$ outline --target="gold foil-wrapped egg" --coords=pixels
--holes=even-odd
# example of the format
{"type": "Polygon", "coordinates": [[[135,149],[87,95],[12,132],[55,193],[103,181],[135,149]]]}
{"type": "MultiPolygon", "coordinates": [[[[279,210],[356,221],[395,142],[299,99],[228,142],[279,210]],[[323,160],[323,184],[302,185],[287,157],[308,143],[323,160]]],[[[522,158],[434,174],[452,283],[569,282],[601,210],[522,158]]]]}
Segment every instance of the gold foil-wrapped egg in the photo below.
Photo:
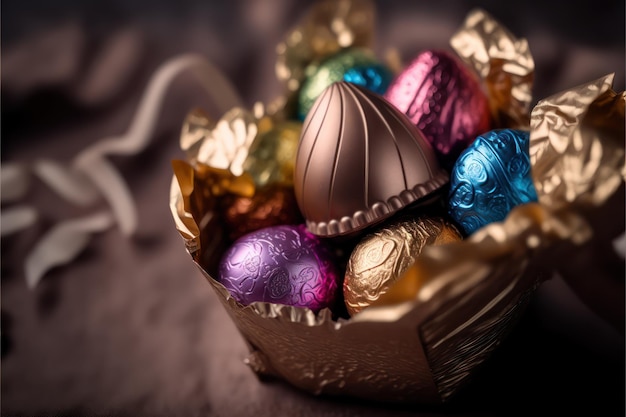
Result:
{"type": "MultiPolygon", "coordinates": [[[[420,217],[399,219],[379,229],[364,237],[355,247],[351,254],[347,265],[343,287],[346,308],[351,316],[359,312],[384,296],[392,285],[404,274],[412,272],[410,267],[426,245],[438,245],[462,240],[461,234],[453,224],[441,217],[419,216],[420,217]]],[[[394,301],[392,297],[387,297],[386,302],[390,303],[394,301]]],[[[419,276],[409,282],[419,282],[419,276]]]]}
{"type": "Polygon", "coordinates": [[[280,122],[267,131],[259,134],[249,148],[248,155],[243,164],[244,171],[251,175],[257,186],[263,186],[271,184],[281,184],[287,186],[293,186],[293,175],[297,148],[302,126],[301,122],[288,120],[280,122]]]}
{"type": "Polygon", "coordinates": [[[439,166],[433,149],[421,133],[406,116],[380,96],[360,86],[341,81],[330,85],[316,101],[304,122],[297,153],[294,180],[294,188],[299,207],[307,221],[307,226],[312,233],[326,237],[354,235],[361,230],[378,223],[418,200],[422,201],[448,182],[450,176],[439,166]]]}

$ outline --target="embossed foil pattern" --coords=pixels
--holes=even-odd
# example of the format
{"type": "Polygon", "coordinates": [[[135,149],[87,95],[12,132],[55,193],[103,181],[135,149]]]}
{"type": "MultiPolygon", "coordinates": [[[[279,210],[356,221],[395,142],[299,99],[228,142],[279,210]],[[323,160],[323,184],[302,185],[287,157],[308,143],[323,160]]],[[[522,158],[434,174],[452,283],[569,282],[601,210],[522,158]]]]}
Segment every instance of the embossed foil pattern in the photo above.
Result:
{"type": "MultiPolygon", "coordinates": [[[[540,274],[550,250],[587,240],[594,232],[578,211],[603,204],[626,177],[624,162],[624,92],[611,91],[612,75],[541,101],[531,114],[531,169],[542,202],[514,206],[503,221],[490,223],[458,243],[425,246],[408,271],[399,278],[387,294],[406,287],[394,305],[374,303],[348,320],[334,317],[331,309],[314,310],[271,302],[239,303],[218,279],[219,260],[228,249],[225,222],[215,214],[220,199],[228,193],[247,198],[253,195],[252,179],[233,174],[248,153],[250,144],[247,127],[235,141],[216,139],[214,155],[224,156],[222,169],[197,163],[198,140],[216,127],[211,123],[195,123],[183,133],[181,145],[191,160],[173,164],[176,178],[172,181],[170,205],[176,225],[193,260],[236,325],[250,350],[245,362],[259,375],[277,377],[310,393],[341,395],[369,400],[438,403],[450,399],[495,350],[518,319],[535,287],[548,277],[540,274]],[[227,147],[236,144],[234,153],[227,147]]],[[[311,184],[310,204],[322,217],[306,224],[323,230],[355,230],[361,217],[368,226],[388,215],[383,210],[395,196],[378,205],[371,200],[375,186],[366,193],[350,174],[368,166],[366,180],[397,178],[394,169],[412,151],[405,149],[401,121],[387,117],[388,110],[381,105],[370,106],[365,99],[359,107],[327,106],[314,113],[320,118],[303,138],[321,155],[310,155],[310,163],[320,171],[311,184]],[[386,132],[385,123],[393,127],[390,141],[397,140],[397,158],[388,157],[362,138],[386,132]],[[327,216],[343,194],[360,197],[364,208],[339,219],[327,216]],[[339,165],[365,149],[377,157],[360,159],[356,165],[339,165]],[[357,114],[356,120],[340,130],[345,111],[357,114]],[[360,142],[345,139],[350,128],[359,132],[360,142]],[[327,119],[328,130],[321,130],[318,121],[327,119]],[[346,183],[329,187],[331,177],[346,183]]],[[[498,126],[527,128],[534,66],[526,40],[516,40],[500,25],[481,10],[472,12],[451,43],[457,54],[473,67],[488,86],[490,104],[498,126]]],[[[346,47],[370,44],[373,13],[369,1],[327,0],[280,45],[278,67],[291,92],[298,88],[305,65],[346,47]]],[[[276,273],[276,282],[269,285],[268,294],[281,294],[285,289],[283,277],[276,273]]],[[[224,120],[225,127],[242,126],[240,121],[224,120]]],[[[281,259],[279,243],[271,261],[281,259]]],[[[256,260],[240,263],[255,268],[256,260]]],[[[203,161],[211,164],[221,162],[210,158],[203,161]]]]}
{"type": "Polygon", "coordinates": [[[353,315],[375,302],[407,271],[425,246],[435,244],[441,241],[461,240],[461,235],[452,224],[442,218],[436,217],[431,218],[421,217],[402,219],[385,226],[368,235],[359,242],[352,252],[347,266],[343,285],[344,299],[349,313],[353,315]]]}
{"type": "Polygon", "coordinates": [[[480,136],[461,155],[453,167],[450,183],[449,213],[463,228],[467,234],[471,234],[481,227],[489,223],[503,220],[512,208],[520,204],[537,201],[537,196],[532,180],[529,153],[529,132],[510,129],[497,129],[480,136]]]}
{"type": "Polygon", "coordinates": [[[460,60],[447,51],[439,50],[427,50],[418,55],[394,80],[385,93],[385,98],[406,114],[421,131],[436,151],[443,166],[450,168],[460,153],[480,134],[489,130],[491,125],[490,112],[487,96],[483,91],[478,79],[460,60]]]}
{"type": "Polygon", "coordinates": [[[220,264],[219,279],[237,301],[245,305],[258,301],[276,303],[294,306],[307,307],[314,311],[327,307],[335,300],[338,286],[338,275],[333,257],[320,240],[308,232],[303,225],[294,226],[282,225],[258,230],[243,236],[234,243],[223,256],[220,264]]]}

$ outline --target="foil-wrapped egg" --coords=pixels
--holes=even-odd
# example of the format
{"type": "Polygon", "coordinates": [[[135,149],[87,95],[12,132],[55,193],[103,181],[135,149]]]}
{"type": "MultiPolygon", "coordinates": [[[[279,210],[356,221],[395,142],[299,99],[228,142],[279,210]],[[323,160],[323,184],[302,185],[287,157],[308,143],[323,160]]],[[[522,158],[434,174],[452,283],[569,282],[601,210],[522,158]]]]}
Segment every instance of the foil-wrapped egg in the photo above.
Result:
{"type": "Polygon", "coordinates": [[[286,224],[299,224],[304,221],[297,204],[293,188],[279,183],[275,183],[257,188],[253,196],[248,197],[229,194],[222,196],[217,202],[228,237],[231,242],[244,235],[262,228],[286,224]]]}
{"type": "Polygon", "coordinates": [[[460,60],[451,53],[443,50],[426,50],[418,55],[390,84],[384,95],[391,103],[407,115],[421,131],[434,148],[443,167],[449,170],[461,152],[478,136],[491,128],[491,118],[488,97],[483,91],[478,79],[460,60]]]}
{"type": "Polygon", "coordinates": [[[432,147],[407,117],[380,96],[360,86],[341,81],[333,84],[322,93],[305,119],[297,153],[294,175],[294,189],[299,208],[310,231],[315,234],[328,237],[353,235],[363,229],[380,222],[407,206],[434,197],[434,192],[449,182],[449,174],[439,166],[432,147]]]}
{"type": "Polygon", "coordinates": [[[388,224],[367,235],[356,245],[351,254],[347,265],[343,285],[343,291],[345,303],[349,314],[353,316],[385,295],[393,284],[406,273],[426,246],[443,244],[462,240],[461,234],[451,222],[440,216],[417,216],[419,217],[399,219],[388,224]]]}
{"type": "Polygon", "coordinates": [[[293,174],[296,152],[302,126],[302,122],[287,120],[278,123],[269,130],[259,134],[251,144],[246,159],[243,164],[244,171],[250,174],[257,186],[264,186],[274,184],[289,186],[293,185],[293,174]]]}
{"type": "Polygon", "coordinates": [[[363,86],[369,90],[382,95],[386,90],[393,77],[392,71],[376,57],[370,49],[362,48],[348,48],[328,57],[317,66],[311,66],[308,70],[308,75],[299,91],[298,98],[298,117],[303,121],[318,96],[329,86],[335,82],[344,81],[363,86]]]}
{"type": "Polygon", "coordinates": [[[521,204],[538,201],[531,175],[531,165],[529,155],[529,132],[515,129],[496,129],[479,136],[474,141],[459,157],[451,171],[448,205],[449,214],[463,229],[468,236],[481,227],[490,223],[504,220],[512,208],[521,204]]]}
{"type": "Polygon", "coordinates": [[[218,280],[230,293],[235,300],[244,305],[256,302],[266,302],[308,308],[316,312],[324,308],[331,308],[337,299],[340,279],[333,254],[323,241],[307,231],[305,225],[281,225],[264,228],[245,235],[236,240],[223,255],[219,267],[218,280]]]}

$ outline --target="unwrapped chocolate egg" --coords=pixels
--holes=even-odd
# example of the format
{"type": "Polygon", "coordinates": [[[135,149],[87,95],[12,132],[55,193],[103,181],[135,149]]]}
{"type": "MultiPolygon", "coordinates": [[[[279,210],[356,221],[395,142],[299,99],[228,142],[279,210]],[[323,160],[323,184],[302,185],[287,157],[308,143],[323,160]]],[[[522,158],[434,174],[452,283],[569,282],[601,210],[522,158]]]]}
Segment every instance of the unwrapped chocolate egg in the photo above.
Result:
{"type": "Polygon", "coordinates": [[[419,204],[448,182],[449,174],[440,168],[432,147],[406,116],[380,96],[360,86],[342,81],[333,84],[322,93],[305,119],[297,153],[294,177],[294,189],[298,205],[309,229],[314,234],[327,237],[352,235],[367,227],[382,221],[412,203],[419,204]]]}
{"type": "Polygon", "coordinates": [[[426,50],[418,55],[391,83],[384,94],[385,98],[407,115],[421,131],[434,148],[443,167],[449,170],[461,152],[478,136],[491,128],[491,118],[488,97],[483,91],[478,78],[453,54],[443,50],[426,50]]]}
{"type": "Polygon", "coordinates": [[[332,252],[321,240],[307,231],[305,225],[282,225],[263,228],[243,236],[233,243],[224,254],[219,265],[219,281],[230,293],[235,300],[244,305],[256,302],[266,302],[308,308],[316,312],[326,307],[331,308],[337,298],[340,278],[332,252]]]}
{"type": "Polygon", "coordinates": [[[301,122],[288,120],[278,123],[267,131],[258,134],[250,146],[247,157],[243,164],[244,171],[251,175],[257,186],[263,186],[271,184],[279,184],[290,186],[293,184],[293,173],[295,161],[295,157],[302,126],[301,122]]]}
{"type": "Polygon", "coordinates": [[[531,175],[531,165],[529,155],[529,132],[515,129],[496,129],[479,136],[474,141],[459,157],[451,171],[448,207],[449,214],[463,229],[466,234],[471,234],[481,227],[490,223],[504,220],[512,208],[521,204],[538,201],[531,175]]]}
{"type": "Polygon", "coordinates": [[[385,295],[391,286],[406,273],[425,247],[431,245],[438,245],[462,240],[461,234],[453,224],[442,217],[418,216],[420,217],[400,219],[382,227],[364,237],[355,247],[350,255],[345,274],[343,288],[344,299],[348,313],[352,316],[378,300],[385,295]]]}
{"type": "Polygon", "coordinates": [[[391,70],[379,60],[371,50],[363,48],[349,48],[330,56],[318,66],[311,66],[308,70],[308,75],[299,91],[298,102],[298,114],[300,121],[304,119],[319,95],[334,82],[345,81],[360,85],[378,94],[383,94],[386,90],[393,77],[391,70]]]}

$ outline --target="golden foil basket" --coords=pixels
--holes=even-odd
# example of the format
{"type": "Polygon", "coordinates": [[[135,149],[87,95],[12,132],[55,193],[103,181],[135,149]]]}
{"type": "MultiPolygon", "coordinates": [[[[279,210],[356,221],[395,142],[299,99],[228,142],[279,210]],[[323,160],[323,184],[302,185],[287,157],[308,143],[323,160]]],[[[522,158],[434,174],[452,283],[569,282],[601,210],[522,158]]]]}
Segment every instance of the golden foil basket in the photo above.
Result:
{"type": "MultiPolygon", "coordinates": [[[[330,310],[325,309],[316,314],[307,309],[266,303],[238,304],[215,278],[220,258],[226,249],[224,225],[213,214],[214,205],[224,190],[247,194],[245,178],[216,170],[205,173],[201,163],[175,161],[171,192],[171,209],[178,229],[193,260],[216,293],[249,347],[249,355],[242,360],[261,378],[274,377],[310,393],[346,396],[383,401],[434,404],[448,401],[472,376],[504,339],[522,314],[534,290],[560,268],[552,255],[565,247],[575,250],[594,236],[593,216],[624,184],[624,93],[616,93],[611,89],[613,74],[539,101],[532,111],[530,125],[532,174],[540,202],[515,207],[503,222],[487,225],[463,241],[425,248],[411,269],[391,289],[400,301],[392,305],[372,305],[349,319],[334,319],[330,310]],[[410,282],[417,276],[421,283],[410,282]]],[[[183,132],[192,130],[198,114],[187,120],[183,132]]]]}
{"type": "MultiPolygon", "coordinates": [[[[535,289],[560,269],[553,254],[577,250],[592,240],[612,239],[624,230],[597,233],[597,214],[624,185],[624,94],[612,91],[613,74],[539,101],[530,111],[534,64],[526,39],[517,39],[483,10],[473,10],[449,44],[459,56],[480,77],[488,94],[496,126],[530,130],[530,152],[533,179],[540,201],[515,207],[502,222],[489,224],[462,241],[425,247],[406,273],[386,293],[394,304],[375,303],[348,319],[338,318],[327,308],[316,314],[312,310],[268,303],[239,304],[216,279],[221,255],[227,250],[229,233],[219,214],[220,203],[228,194],[247,198],[255,193],[255,182],[245,171],[245,162],[254,138],[289,117],[296,92],[309,69],[331,54],[348,47],[373,47],[375,10],[370,0],[320,0],[277,48],[276,72],[289,94],[261,111],[234,108],[214,124],[201,112],[190,113],[182,128],[181,147],[187,154],[187,161],[174,161],[170,205],[175,222],[191,258],[216,293],[249,347],[249,355],[242,360],[262,379],[277,378],[314,395],[335,395],[390,402],[433,404],[449,401],[498,347],[522,315],[535,289]]],[[[390,66],[399,69],[402,64],[390,62],[390,66]]]]}

